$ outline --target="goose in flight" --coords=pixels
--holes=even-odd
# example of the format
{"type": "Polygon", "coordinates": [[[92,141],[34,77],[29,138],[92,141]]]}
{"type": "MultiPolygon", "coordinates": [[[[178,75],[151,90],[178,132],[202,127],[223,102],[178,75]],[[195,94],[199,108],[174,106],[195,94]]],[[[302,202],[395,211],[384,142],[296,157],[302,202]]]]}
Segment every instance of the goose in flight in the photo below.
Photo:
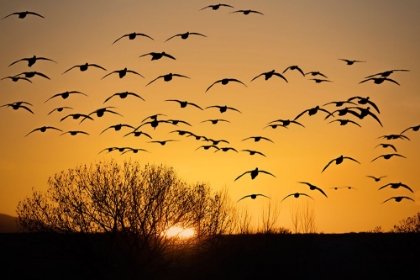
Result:
{"type": "Polygon", "coordinates": [[[250,136],[252,137],[248,137],[241,140],[244,141],[249,139],[253,139],[255,143],[256,142],[259,142],[260,140],[264,140],[274,143],[271,139],[261,136],[250,136]]]}
{"type": "Polygon", "coordinates": [[[164,52],[159,52],[161,53],[155,52],[149,52],[151,53],[147,53],[139,56],[140,57],[142,57],[150,55],[152,57],[151,60],[151,61],[156,60],[158,60],[162,58],[163,57],[167,57],[171,59],[176,60],[176,58],[175,57],[164,52]]]}
{"type": "MultiPolygon", "coordinates": [[[[186,136],[189,137],[195,137],[195,138],[197,141],[203,139],[201,140],[208,141],[208,138],[205,136],[201,135],[197,135],[193,133],[188,133],[190,134],[186,136]]],[[[225,151],[227,151],[226,149],[225,151]]]]}
{"type": "Polygon", "coordinates": [[[286,127],[293,123],[294,124],[299,125],[303,127],[305,127],[304,125],[300,123],[295,120],[285,119],[276,119],[278,120],[271,121],[269,124],[269,125],[276,122],[280,122],[283,124],[280,126],[286,127]]]}
{"type": "Polygon", "coordinates": [[[121,155],[129,152],[136,153],[140,152],[139,151],[147,152],[151,153],[148,150],[140,148],[138,148],[124,147],[127,149],[125,150],[121,153],[121,155]]]}
{"type": "Polygon", "coordinates": [[[387,160],[393,157],[394,156],[406,158],[406,157],[400,154],[394,153],[392,154],[387,154],[381,155],[375,158],[370,162],[372,162],[378,159],[379,158],[383,157],[386,161],[387,160]]]}
{"type": "Polygon", "coordinates": [[[158,116],[167,116],[167,115],[159,113],[157,114],[156,114],[149,116],[144,119],[143,119],[141,123],[142,123],[147,120],[149,119],[153,120],[157,120],[158,116]]]}
{"type": "Polygon", "coordinates": [[[283,75],[287,70],[295,70],[299,71],[305,78],[305,75],[301,68],[300,67],[296,65],[293,65],[288,67],[283,71],[283,75]]]}
{"type": "Polygon", "coordinates": [[[319,79],[316,78],[312,79],[308,79],[311,80],[315,81],[315,83],[329,82],[333,82],[332,81],[325,79],[319,79]]]}
{"type": "Polygon", "coordinates": [[[25,137],[36,131],[45,132],[45,131],[50,129],[55,130],[61,131],[62,133],[62,130],[58,128],[51,126],[44,126],[37,128],[33,130],[26,135],[25,136],[25,137]]]}
{"type": "Polygon", "coordinates": [[[120,79],[126,76],[127,73],[132,73],[137,75],[143,78],[145,77],[143,76],[137,72],[132,70],[130,70],[126,68],[125,68],[121,70],[116,70],[109,73],[102,77],[101,80],[112,74],[117,73],[118,73],[120,79]]]}
{"type": "Polygon", "coordinates": [[[415,125],[417,126],[412,126],[407,128],[403,130],[403,131],[399,134],[403,136],[402,134],[407,131],[410,130],[414,131],[415,132],[419,131],[420,127],[420,125],[415,125]]]}
{"type": "Polygon", "coordinates": [[[365,108],[359,107],[347,107],[350,109],[357,109],[361,112],[359,113],[349,110],[349,112],[356,116],[360,119],[362,119],[367,116],[369,115],[373,118],[382,126],[383,126],[380,120],[375,114],[370,111],[370,107],[365,108]]]}
{"type": "Polygon", "coordinates": [[[62,73],[63,74],[67,73],[68,72],[74,68],[76,68],[78,67],[81,72],[83,72],[89,69],[89,67],[95,67],[103,70],[105,71],[107,70],[103,67],[97,64],[85,63],[86,64],[76,65],[75,65],[71,67],[62,73]]]}
{"type": "MultiPolygon", "coordinates": [[[[112,110],[109,110],[109,108],[116,108],[114,107],[109,106],[107,107],[100,108],[94,111],[87,115],[90,116],[96,114],[97,117],[103,117],[103,116],[106,112],[122,116],[121,114],[112,110]]],[[[81,120],[80,123],[81,123],[87,118],[85,118],[81,120]]]]}
{"type": "Polygon", "coordinates": [[[351,157],[340,155],[342,156],[336,157],[338,158],[333,159],[330,161],[328,163],[323,169],[321,172],[321,173],[325,171],[324,170],[332,163],[335,162],[336,166],[337,165],[341,164],[344,160],[344,159],[348,159],[358,163],[360,164],[360,162],[355,159],[351,157]]]}
{"type": "Polygon", "coordinates": [[[20,59],[15,61],[9,65],[9,67],[21,61],[27,61],[28,63],[28,67],[30,67],[35,64],[37,60],[43,60],[50,61],[56,63],[58,63],[57,62],[51,59],[44,57],[38,57],[34,55],[33,57],[25,58],[20,59]]]}
{"type": "Polygon", "coordinates": [[[119,131],[123,128],[121,127],[128,127],[132,129],[136,129],[134,127],[128,124],[123,124],[119,123],[121,124],[112,125],[103,130],[100,134],[101,134],[108,130],[108,129],[112,129],[112,127],[115,131],[119,131]]]}
{"type": "Polygon", "coordinates": [[[149,134],[142,131],[139,131],[135,130],[133,131],[132,131],[124,135],[123,137],[125,137],[131,134],[135,135],[134,136],[134,137],[138,137],[142,135],[143,135],[149,138],[149,139],[153,139],[152,138],[149,134]]]}
{"type": "Polygon", "coordinates": [[[231,110],[236,111],[240,113],[241,113],[238,109],[231,107],[229,107],[225,105],[226,106],[212,105],[214,106],[209,106],[204,109],[214,108],[218,108],[221,114],[222,113],[223,113],[227,111],[227,110],[231,110]]]}
{"type": "Polygon", "coordinates": [[[163,146],[166,145],[167,142],[180,141],[178,140],[174,140],[170,139],[168,140],[161,140],[163,141],[155,140],[147,142],[149,143],[158,143],[163,146]]]}
{"type": "Polygon", "coordinates": [[[65,91],[67,92],[58,93],[54,95],[47,99],[44,103],[45,103],[51,99],[53,99],[53,98],[61,96],[63,98],[61,99],[66,99],[72,94],[81,94],[85,96],[89,96],[84,93],[77,91],[65,91]]]}
{"type": "Polygon", "coordinates": [[[207,141],[212,142],[212,145],[216,145],[215,146],[219,144],[219,143],[223,143],[230,144],[230,142],[226,140],[222,139],[215,139],[207,138],[206,142],[207,141]]]}
{"type": "Polygon", "coordinates": [[[27,15],[33,15],[43,18],[45,17],[43,16],[42,15],[35,12],[27,11],[23,11],[25,12],[15,12],[8,15],[2,18],[3,19],[4,19],[10,16],[14,15],[18,15],[19,20],[20,19],[22,19],[26,18],[27,15]]]}
{"type": "Polygon", "coordinates": [[[210,122],[214,125],[218,124],[220,122],[226,122],[230,123],[230,121],[225,119],[208,119],[200,122],[202,123],[206,122],[210,122]]]}
{"type": "Polygon", "coordinates": [[[122,99],[124,99],[129,96],[134,96],[144,101],[146,100],[139,95],[135,93],[126,91],[127,92],[124,92],[116,93],[107,98],[103,103],[105,103],[115,96],[119,96],[122,99]]]}
{"type": "Polygon", "coordinates": [[[379,109],[375,103],[370,100],[370,97],[369,97],[353,96],[355,97],[350,97],[347,101],[351,102],[352,100],[357,99],[358,99],[358,104],[364,105],[368,104],[372,106],[378,113],[380,113],[379,109]]]}
{"type": "Polygon", "coordinates": [[[249,195],[244,196],[237,201],[238,202],[248,197],[252,198],[250,199],[255,199],[259,196],[261,196],[269,199],[271,198],[263,194],[251,194],[249,195]]]}
{"type": "Polygon", "coordinates": [[[340,122],[340,125],[343,126],[349,124],[347,123],[352,123],[360,127],[361,127],[358,123],[349,119],[338,119],[331,121],[328,123],[336,122],[340,122]]]}
{"type": "Polygon", "coordinates": [[[178,74],[169,73],[169,74],[159,76],[151,81],[147,84],[145,85],[147,86],[157,80],[161,78],[163,78],[165,82],[168,82],[172,80],[174,78],[172,77],[177,77],[186,78],[190,79],[190,77],[184,75],[178,74]]]}
{"type": "Polygon", "coordinates": [[[259,173],[262,173],[270,175],[274,177],[276,176],[271,173],[267,171],[263,170],[259,170],[258,167],[256,168],[254,170],[250,170],[243,173],[237,177],[236,178],[234,181],[238,180],[240,178],[246,174],[250,174],[252,180],[253,180],[257,177],[259,173]]]}
{"type": "Polygon", "coordinates": [[[365,62],[367,61],[355,60],[342,59],[338,59],[344,61],[348,64],[346,65],[353,65],[355,63],[361,62],[365,62]]]}
{"type": "Polygon", "coordinates": [[[330,188],[336,190],[344,188],[351,190],[357,190],[357,189],[351,186],[346,186],[342,187],[332,187],[330,188]]]}
{"type": "Polygon", "coordinates": [[[352,102],[349,100],[345,101],[334,101],[326,103],[322,106],[325,106],[330,104],[334,104],[336,107],[340,107],[344,105],[344,104],[348,104],[357,105],[356,103],[352,102]]]}
{"type": "Polygon", "coordinates": [[[308,75],[314,76],[318,76],[318,75],[323,77],[327,79],[329,78],[320,72],[318,71],[310,71],[312,72],[308,72],[304,74],[305,76],[308,75]]]}
{"type": "Polygon", "coordinates": [[[77,120],[81,117],[83,117],[84,119],[88,119],[93,120],[93,118],[88,115],[84,114],[77,113],[73,114],[70,114],[64,117],[60,120],[60,122],[64,120],[69,117],[72,117],[72,119],[77,120]]]}
{"type": "Polygon", "coordinates": [[[114,44],[121,39],[128,36],[129,40],[134,40],[137,36],[141,36],[146,37],[152,40],[154,40],[153,38],[146,34],[142,33],[132,32],[134,33],[129,33],[122,36],[115,40],[112,44],[114,44]]]}
{"type": "Polygon", "coordinates": [[[214,152],[216,152],[220,151],[227,152],[231,150],[238,153],[238,152],[235,148],[231,147],[219,147],[219,149],[214,152]]]}
{"type": "Polygon", "coordinates": [[[406,188],[407,189],[411,192],[413,193],[413,190],[407,185],[400,182],[396,183],[389,183],[379,188],[378,190],[380,190],[389,186],[390,188],[394,189],[398,189],[400,187],[406,188]]]}
{"type": "Polygon", "coordinates": [[[154,119],[151,121],[142,123],[142,124],[135,129],[136,130],[145,125],[150,124],[155,130],[157,126],[161,123],[170,123],[170,121],[166,120],[160,120],[154,119]]]}
{"type": "Polygon", "coordinates": [[[89,135],[89,133],[83,131],[77,130],[72,130],[65,132],[60,135],[61,136],[65,134],[71,134],[69,135],[74,136],[78,134],[82,134],[89,135]]]}
{"type": "Polygon", "coordinates": [[[13,76],[5,76],[7,77],[4,77],[0,80],[8,79],[10,79],[14,82],[18,82],[20,80],[24,80],[31,83],[33,82],[27,78],[23,77],[13,76]]]}
{"type": "Polygon", "coordinates": [[[68,107],[64,106],[65,107],[59,107],[55,108],[48,113],[47,115],[49,115],[54,112],[57,111],[57,112],[61,112],[65,109],[73,109],[72,107],[68,107]]]}
{"type": "Polygon", "coordinates": [[[184,130],[174,130],[168,133],[179,133],[177,134],[181,136],[186,135],[193,135],[195,136],[192,132],[184,130]]]}
{"type": "Polygon", "coordinates": [[[391,144],[385,143],[381,143],[377,145],[376,144],[375,148],[379,146],[383,147],[381,148],[386,148],[390,147],[391,148],[396,152],[397,152],[397,150],[395,146],[391,144]]]}
{"type": "Polygon", "coordinates": [[[166,42],[172,39],[173,38],[178,36],[185,40],[185,39],[189,38],[190,35],[196,35],[200,36],[207,37],[206,35],[200,33],[194,32],[185,32],[187,33],[183,33],[177,34],[171,37],[164,41],[166,42]]]}
{"type": "Polygon", "coordinates": [[[203,148],[205,150],[209,150],[211,148],[215,148],[216,150],[220,150],[218,149],[220,148],[215,145],[201,145],[203,146],[199,146],[196,150],[201,149],[199,148],[203,148]]]}
{"type": "Polygon", "coordinates": [[[260,77],[260,76],[264,76],[265,80],[266,81],[272,77],[272,76],[276,76],[281,78],[287,82],[288,82],[286,78],[281,74],[277,72],[274,71],[276,70],[270,70],[272,71],[262,73],[254,77],[251,81],[251,82],[260,77]]]}
{"type": "Polygon", "coordinates": [[[386,176],[380,176],[378,177],[370,175],[368,175],[365,177],[372,178],[375,182],[379,182],[382,178],[388,177],[386,176]]]}
{"type": "Polygon", "coordinates": [[[33,105],[27,102],[22,101],[20,102],[16,102],[2,105],[0,108],[3,107],[10,107],[14,110],[18,110],[18,109],[22,108],[33,114],[34,114],[32,110],[26,106],[21,104],[24,104],[33,105]]]}
{"type": "Polygon", "coordinates": [[[211,5],[204,7],[198,11],[200,11],[208,8],[212,8],[212,10],[217,10],[221,7],[225,7],[234,8],[233,6],[226,4],[214,4],[216,5],[211,5]]]}
{"type": "Polygon", "coordinates": [[[388,81],[394,83],[398,85],[401,85],[398,82],[392,79],[384,77],[374,77],[370,78],[363,80],[360,82],[359,83],[359,84],[364,83],[371,80],[376,84],[381,84],[385,81],[388,81]]]}
{"type": "Polygon", "coordinates": [[[309,185],[310,190],[317,190],[323,194],[324,196],[328,198],[328,197],[324,191],[320,188],[308,182],[299,182],[297,183],[306,184],[308,187],[309,185]]]}
{"type": "Polygon", "coordinates": [[[328,116],[333,115],[330,112],[325,109],[321,108],[318,106],[308,109],[305,110],[299,114],[293,119],[296,120],[300,117],[307,112],[308,112],[308,115],[311,116],[315,115],[318,111],[322,111],[328,114],[328,116]]]}
{"type": "Polygon", "coordinates": [[[191,124],[185,121],[177,119],[167,119],[166,121],[171,124],[176,125],[178,125],[180,123],[185,124],[189,126],[191,126],[191,124]]]}
{"type": "Polygon", "coordinates": [[[26,79],[27,78],[31,78],[35,76],[39,76],[47,79],[50,80],[50,78],[46,75],[42,73],[35,71],[32,71],[28,72],[23,72],[17,75],[15,75],[16,77],[19,76],[24,75],[26,79]]]}
{"type": "Polygon", "coordinates": [[[281,202],[285,200],[287,198],[291,196],[295,196],[293,197],[298,198],[301,196],[306,196],[314,200],[312,197],[304,193],[293,193],[291,194],[290,194],[283,198],[281,202]]]}
{"type": "Polygon", "coordinates": [[[247,152],[250,154],[248,155],[253,155],[258,154],[265,157],[267,156],[261,152],[255,150],[245,149],[240,151],[247,152]]]}
{"type": "Polygon", "coordinates": [[[392,199],[393,199],[397,202],[401,202],[403,199],[407,199],[413,201],[413,202],[415,201],[411,198],[406,196],[394,196],[396,197],[392,197],[388,199],[383,202],[382,203],[382,204],[392,199]]]}
{"type": "Polygon", "coordinates": [[[189,105],[193,106],[201,110],[204,110],[201,107],[194,103],[186,101],[182,101],[175,99],[169,99],[164,101],[169,102],[175,102],[179,103],[181,108],[186,108],[188,104],[189,105]]]}
{"type": "Polygon", "coordinates": [[[270,127],[273,129],[276,129],[278,127],[283,127],[287,129],[289,127],[282,125],[284,124],[279,124],[274,123],[266,125],[263,129],[270,127]]]}
{"type": "Polygon", "coordinates": [[[409,72],[411,70],[407,70],[401,69],[399,70],[390,70],[382,72],[377,73],[372,75],[367,76],[364,78],[369,78],[377,76],[386,77],[390,76],[393,72],[401,71],[405,72],[409,72]]]}
{"type": "Polygon", "coordinates": [[[243,13],[244,15],[248,15],[252,13],[261,14],[259,15],[264,15],[264,14],[258,11],[252,10],[238,10],[230,13],[243,13]]]}
{"type": "Polygon", "coordinates": [[[410,140],[407,136],[400,134],[391,134],[387,135],[384,135],[377,138],[378,139],[382,138],[383,139],[389,140],[393,140],[400,139],[407,140],[411,141],[410,140]]]}
{"type": "Polygon", "coordinates": [[[246,88],[247,87],[243,82],[237,79],[233,78],[223,78],[225,79],[218,80],[213,83],[207,88],[205,92],[207,92],[210,88],[214,86],[215,84],[220,83],[223,85],[227,85],[230,82],[235,82],[243,84],[246,88]]]}

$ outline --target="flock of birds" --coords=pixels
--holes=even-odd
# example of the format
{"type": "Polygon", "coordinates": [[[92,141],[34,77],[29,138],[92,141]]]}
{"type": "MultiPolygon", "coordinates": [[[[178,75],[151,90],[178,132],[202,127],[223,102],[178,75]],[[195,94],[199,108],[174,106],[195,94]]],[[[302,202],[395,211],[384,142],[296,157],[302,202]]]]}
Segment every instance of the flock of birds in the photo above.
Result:
{"type": "MultiPolygon", "coordinates": [[[[333,101],[304,110],[293,118],[272,120],[261,129],[270,128],[275,129],[279,127],[287,128],[291,124],[306,127],[299,121],[303,115],[313,116],[319,113],[324,113],[324,120],[328,119],[330,124],[338,122],[342,127],[349,124],[361,127],[360,122],[366,117],[372,118],[382,127],[382,122],[378,116],[380,112],[379,107],[368,97],[354,96],[345,100],[333,101]],[[327,109],[334,106],[335,110],[327,109]],[[353,117],[354,119],[346,118],[345,116],[353,117]]],[[[156,140],[149,134],[140,129],[145,126],[151,126],[154,130],[162,124],[177,126],[181,124],[192,127],[190,123],[184,120],[174,119],[164,119],[165,114],[158,113],[144,118],[141,123],[136,126],[122,123],[112,125],[102,130],[101,135],[109,130],[119,131],[123,128],[132,129],[122,137],[132,136],[136,137],[143,136],[149,138],[149,143],[155,143],[163,146],[170,142],[179,141],[174,139],[156,140]]],[[[305,72],[297,65],[292,65],[279,72],[273,70],[261,73],[252,78],[250,82],[262,77],[266,80],[276,77],[288,84],[286,74],[292,71],[297,71],[304,77],[308,77],[316,83],[331,82],[326,75],[318,71],[305,72]]],[[[216,152],[240,152],[231,146],[220,146],[219,143],[231,144],[227,139],[213,139],[207,136],[196,134],[188,130],[175,129],[168,133],[175,133],[180,136],[193,137],[197,140],[208,142],[208,144],[199,146],[196,150],[201,149],[207,150],[212,149],[216,152]]],[[[107,114],[112,114],[122,116],[113,106],[105,106],[88,113],[70,113],[60,118],[60,123],[67,119],[80,120],[79,125],[86,120],[92,121],[96,118],[100,118],[107,114]]],[[[359,82],[359,84],[371,81],[377,85],[386,82],[401,85],[395,80],[388,77],[395,72],[408,72],[408,69],[392,69],[367,76],[359,82]]],[[[229,110],[239,113],[243,113],[236,108],[225,105],[215,105],[204,107],[185,100],[167,99],[163,101],[176,103],[182,108],[193,107],[199,110],[216,109],[223,114],[229,110]]],[[[35,71],[27,71],[21,73],[5,77],[0,80],[9,79],[14,82],[24,81],[31,83],[33,78],[38,77],[50,80],[46,74],[35,71]]],[[[61,135],[68,134],[74,136],[80,134],[89,135],[89,133],[82,130],[75,130],[63,131],[59,128],[52,126],[44,126],[33,129],[24,136],[28,136],[35,132],[45,132],[51,130],[61,131],[61,135]]],[[[33,66],[39,61],[57,63],[54,59],[34,55],[30,57],[25,57],[10,63],[9,67],[21,62],[26,62],[29,68],[33,66]]],[[[410,131],[419,131],[420,124],[403,129],[400,133],[379,136],[378,139],[393,140],[399,139],[410,140],[405,134],[410,131]]],[[[406,158],[404,155],[397,153],[397,148],[389,143],[381,143],[376,146],[385,149],[390,148],[395,152],[382,154],[374,158],[372,162],[380,159],[387,160],[395,157],[406,158]]],[[[142,148],[122,147],[112,146],[102,150],[98,153],[118,151],[122,154],[129,153],[150,152],[142,148]]],[[[360,164],[358,160],[349,156],[342,155],[331,160],[322,168],[321,173],[334,164],[339,165],[345,162],[352,162],[360,164]]],[[[231,83],[236,83],[247,87],[246,83],[236,78],[223,78],[212,83],[205,89],[206,93],[215,86],[220,85],[226,86],[231,83]]],[[[14,110],[23,109],[34,115],[31,103],[26,101],[18,101],[5,104],[0,107],[9,107],[14,110]]],[[[177,73],[168,73],[157,77],[148,82],[146,86],[159,81],[169,82],[174,78],[192,79],[185,75],[177,73]]],[[[61,74],[65,74],[74,69],[78,69],[82,72],[92,68],[107,71],[103,66],[91,63],[72,65],[61,74]]],[[[115,74],[121,79],[128,74],[134,75],[144,78],[142,74],[130,69],[125,68],[108,72],[100,80],[115,74]]],[[[105,99],[104,104],[114,98],[136,98],[145,101],[139,94],[127,91],[114,93],[105,99]]],[[[236,177],[234,182],[249,174],[253,181],[260,173],[275,177],[273,173],[257,168],[246,171],[236,177]]],[[[151,52],[138,56],[143,57],[150,56],[152,61],[163,59],[176,60],[175,56],[164,52],[151,52]]],[[[45,100],[45,104],[52,99],[60,97],[64,100],[74,95],[88,96],[84,93],[77,91],[67,91],[54,94],[45,100]]],[[[139,36],[149,39],[154,40],[150,35],[135,32],[122,35],[111,43],[114,44],[125,38],[133,40],[139,36]]],[[[2,19],[14,16],[24,20],[28,15],[44,18],[41,14],[27,11],[11,13],[2,19]]],[[[406,184],[399,182],[390,182],[380,187],[379,190],[389,187],[393,189],[404,188],[413,193],[412,189],[406,184]]],[[[207,36],[197,32],[187,32],[173,35],[164,41],[166,42],[178,37],[185,40],[191,35],[203,37],[207,36]]],[[[270,138],[259,135],[245,138],[241,141],[266,141],[274,143],[270,138]]],[[[310,191],[317,191],[327,198],[325,191],[309,182],[297,182],[309,187],[310,191]]],[[[204,7],[199,11],[208,9],[217,10],[222,7],[233,9],[233,6],[226,4],[217,4],[204,7]]],[[[219,118],[202,120],[201,123],[208,122],[214,125],[223,122],[229,123],[229,119],[219,118]]],[[[298,198],[302,196],[315,199],[306,193],[297,192],[286,195],[282,201],[290,197],[298,198]]],[[[270,198],[262,193],[253,193],[240,198],[238,202],[246,198],[256,199],[258,197],[270,198]]],[[[399,202],[405,199],[415,201],[409,196],[395,196],[386,199],[383,203],[393,200],[399,202]]],[[[74,109],[67,106],[53,108],[47,115],[74,109]]],[[[256,150],[244,149],[240,151],[245,152],[252,156],[257,155],[265,157],[265,154],[256,150]]],[[[236,10],[231,13],[255,14],[264,15],[263,13],[253,10],[236,10]]],[[[339,59],[349,65],[367,62],[361,60],[339,59]]],[[[378,182],[386,176],[377,177],[369,175],[368,177],[378,182]]],[[[350,186],[342,188],[356,189],[350,186]]],[[[336,190],[342,187],[332,187],[336,190]]]]}

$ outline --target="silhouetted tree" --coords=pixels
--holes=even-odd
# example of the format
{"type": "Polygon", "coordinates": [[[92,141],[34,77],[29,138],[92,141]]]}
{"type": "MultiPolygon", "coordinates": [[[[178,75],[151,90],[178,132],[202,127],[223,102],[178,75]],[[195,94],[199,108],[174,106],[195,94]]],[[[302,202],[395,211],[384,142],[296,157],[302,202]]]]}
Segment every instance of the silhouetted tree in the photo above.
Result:
{"type": "Polygon", "coordinates": [[[418,213],[411,217],[409,217],[400,221],[398,225],[394,225],[393,229],[391,229],[391,232],[398,233],[420,233],[420,212],[418,212],[418,213]]]}

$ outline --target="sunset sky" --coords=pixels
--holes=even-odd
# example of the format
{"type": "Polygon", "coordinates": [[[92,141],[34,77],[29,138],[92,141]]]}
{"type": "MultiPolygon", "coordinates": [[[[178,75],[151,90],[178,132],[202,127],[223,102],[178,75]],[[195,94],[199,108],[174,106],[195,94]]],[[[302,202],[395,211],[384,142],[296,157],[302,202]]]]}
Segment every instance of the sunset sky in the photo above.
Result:
{"type": "MultiPolygon", "coordinates": [[[[405,128],[420,125],[419,65],[420,61],[420,1],[361,0],[347,1],[320,0],[282,1],[264,0],[258,1],[232,0],[225,3],[235,8],[199,9],[217,2],[185,0],[176,1],[166,0],[147,1],[125,0],[82,1],[20,0],[1,2],[1,18],[15,12],[30,11],[42,14],[45,18],[32,15],[20,20],[16,14],[0,21],[1,50],[0,61],[0,78],[34,70],[47,75],[51,80],[36,75],[31,81],[5,79],[0,81],[0,106],[18,101],[30,102],[34,115],[24,109],[0,108],[0,212],[15,216],[17,203],[35,190],[47,190],[47,179],[62,170],[114,158],[122,162],[130,158],[143,164],[163,164],[174,167],[181,178],[191,183],[207,182],[216,190],[227,188],[233,201],[251,193],[261,193],[271,198],[271,203],[278,203],[281,226],[291,228],[291,211],[309,198],[305,197],[282,199],[290,193],[303,192],[312,197],[318,231],[331,232],[368,231],[379,225],[385,230],[420,211],[420,131],[409,130],[403,134],[411,140],[394,140],[378,139],[381,135],[401,133],[405,128]],[[295,124],[274,129],[265,128],[269,122],[278,119],[293,119],[303,111],[318,105],[331,112],[346,106],[323,105],[332,101],[342,101],[354,96],[368,97],[380,108],[380,115],[372,108],[384,127],[369,116],[361,120],[350,114],[325,119],[326,113],[320,111],[312,117],[305,113],[298,120],[304,127],[295,124]],[[155,130],[148,124],[140,129],[152,136],[153,140],[178,140],[162,146],[145,137],[123,136],[133,130],[124,126],[120,131],[108,130],[100,134],[107,127],[122,123],[138,127],[143,119],[157,113],[167,114],[158,119],[179,119],[189,122],[192,126],[161,123],[155,130]],[[233,147],[239,152],[196,149],[209,143],[168,132],[184,129],[210,138],[228,140],[231,144],[219,143],[219,147],[233,147]],[[287,70],[283,75],[289,82],[274,76],[266,82],[263,76],[251,81],[256,75],[273,70],[281,73],[291,65],[298,65],[304,72],[321,71],[331,82],[317,83],[308,79],[324,77],[302,76],[297,70],[287,70]],[[87,114],[106,106],[122,115],[109,114],[80,122],[69,117],[60,123],[61,118],[73,113],[87,114]],[[406,69],[410,72],[395,72],[388,77],[398,82],[400,86],[388,81],[379,84],[369,81],[359,84],[366,76],[393,69],[406,69]],[[177,99],[195,103],[203,108],[215,105],[230,106],[242,111],[221,113],[216,109],[183,108],[167,99],[177,99]],[[101,150],[112,146],[142,148],[151,152],[121,154],[117,151],[98,154],[101,150]],[[55,130],[37,131],[25,137],[32,130],[43,126],[54,126],[64,131],[81,130],[91,134],[71,136],[55,130]],[[13,61],[34,56],[48,57],[58,63],[39,60],[30,68],[24,60],[8,67],[13,61]],[[381,143],[395,144],[398,153],[406,157],[380,158],[371,162],[377,156],[394,153],[391,148],[375,147],[381,143]],[[129,73],[122,79],[113,74],[101,80],[106,74],[126,67],[141,74],[145,78],[129,73]],[[261,174],[252,181],[248,173],[235,182],[237,176],[256,167],[276,175],[261,174]],[[339,165],[333,163],[321,173],[327,162],[341,155],[352,157],[362,164],[347,160],[339,165]],[[151,61],[151,56],[138,57],[146,53],[163,51],[175,57],[151,61]],[[116,92],[134,92],[146,100],[130,96],[124,99],[114,97],[104,104],[104,100],[116,92]],[[69,67],[87,63],[99,64],[107,70],[91,67],[83,73],[77,67],[62,75],[69,67]],[[384,184],[401,182],[411,187],[415,193],[403,188],[377,190],[384,184]],[[147,86],[150,81],[169,72],[184,75],[191,79],[175,77],[169,82],[159,79],[147,86]],[[66,99],[59,97],[44,102],[52,96],[66,91],[80,91],[89,96],[75,94],[66,99]],[[188,31],[201,33],[208,37],[190,35],[185,41],[178,36],[166,42],[169,37],[188,31]],[[216,84],[206,92],[210,85],[223,78],[235,78],[244,83],[216,84]],[[121,36],[133,32],[145,33],[155,40],[139,35],[133,41],[125,37],[113,44],[121,36]],[[359,123],[361,128],[351,123],[344,126],[330,120],[347,118],[359,123]],[[328,198],[304,185],[301,181],[311,183],[323,189],[328,198]],[[410,196],[415,202],[409,200],[381,202],[393,196],[410,196]],[[241,140],[253,136],[265,136],[274,142],[263,141],[241,140]],[[265,15],[234,13],[230,12],[250,9],[258,11],[265,15]],[[200,121],[221,118],[231,121],[215,124],[200,121]],[[242,149],[258,150],[267,156],[250,155],[242,149]],[[364,61],[350,66],[339,58],[364,61]],[[63,106],[74,108],[48,114],[52,109],[63,106]],[[377,182],[365,176],[388,176],[377,182]],[[351,185],[354,189],[334,189],[351,185]]],[[[239,201],[238,207],[250,210],[255,224],[269,200],[263,197],[239,201]]]]}

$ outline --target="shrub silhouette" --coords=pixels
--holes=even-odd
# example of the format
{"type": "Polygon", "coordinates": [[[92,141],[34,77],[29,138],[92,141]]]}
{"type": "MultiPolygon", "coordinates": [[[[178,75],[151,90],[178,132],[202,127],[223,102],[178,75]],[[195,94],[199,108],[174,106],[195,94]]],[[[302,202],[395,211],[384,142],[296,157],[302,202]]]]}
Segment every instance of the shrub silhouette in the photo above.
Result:
{"type": "Polygon", "coordinates": [[[411,217],[409,217],[400,221],[398,225],[394,225],[393,230],[392,228],[390,232],[399,233],[420,233],[420,212],[418,212],[418,213],[411,217]]]}

